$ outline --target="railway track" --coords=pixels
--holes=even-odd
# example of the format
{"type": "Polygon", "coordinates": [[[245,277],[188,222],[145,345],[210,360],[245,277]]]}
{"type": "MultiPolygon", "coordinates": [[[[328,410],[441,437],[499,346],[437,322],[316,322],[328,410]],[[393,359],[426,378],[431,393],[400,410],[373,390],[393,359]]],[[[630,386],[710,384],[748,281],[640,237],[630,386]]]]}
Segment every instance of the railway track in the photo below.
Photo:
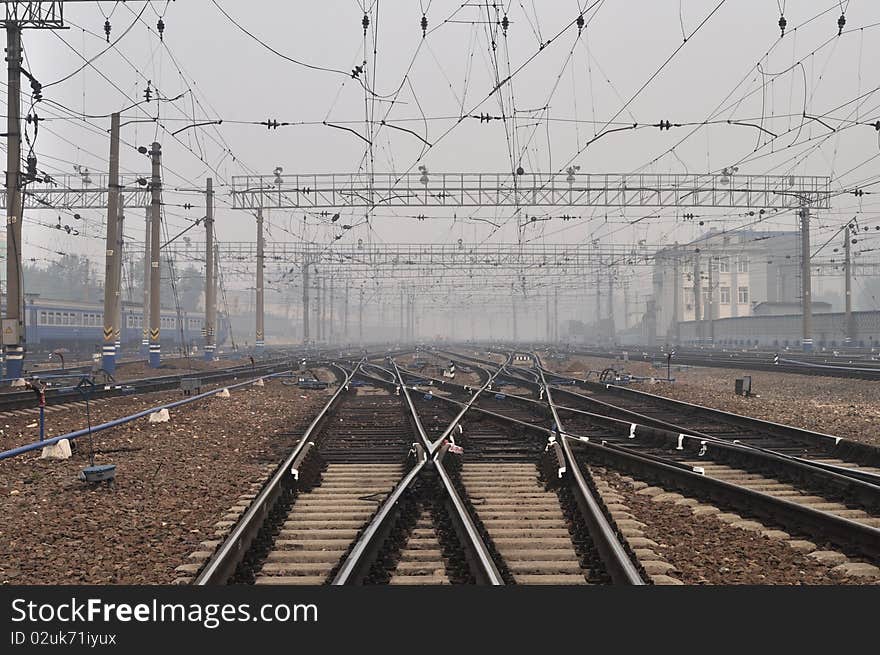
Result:
{"type": "MultiPolygon", "coordinates": [[[[361,363],[344,378],[340,388],[197,577],[195,584],[254,582],[258,584],[436,584],[459,583],[582,584],[588,582],[642,582],[642,578],[608,525],[596,540],[574,502],[565,507],[554,489],[548,489],[541,464],[554,456],[545,449],[548,430],[539,428],[524,430],[471,411],[491,382],[490,378],[479,390],[449,383],[442,394],[429,393],[411,382],[426,382],[418,373],[401,371],[393,362],[361,363]],[[469,426],[462,437],[461,423],[469,426]]],[[[593,515],[589,522],[599,526],[605,518],[593,515]]]]}
{"type": "MultiPolygon", "coordinates": [[[[880,381],[880,363],[874,360],[849,357],[817,356],[804,353],[791,354],[767,353],[746,353],[735,351],[692,352],[676,350],[672,361],[674,365],[681,365],[749,370],[868,380],[880,381]]],[[[622,352],[602,350],[572,350],[569,354],[576,356],[585,356],[616,360],[622,359],[622,352]]],[[[666,352],[627,351],[627,358],[632,361],[657,361],[666,362],[666,352]]]]}
{"type": "MultiPolygon", "coordinates": [[[[636,423],[631,415],[622,417],[564,406],[553,400],[565,395],[578,396],[567,390],[548,384],[540,368],[541,383],[534,383],[534,389],[544,388],[545,403],[550,409],[560,442],[569,449],[574,460],[583,464],[586,460],[599,462],[661,482],[671,491],[686,490],[702,497],[715,499],[730,508],[737,508],[747,516],[759,517],[776,527],[785,527],[794,533],[811,537],[819,543],[833,544],[856,557],[868,559],[858,565],[873,566],[880,556],[880,487],[865,480],[771,451],[703,436],[693,436],[661,426],[657,427],[636,423]]],[[[512,401],[540,415],[546,411],[541,402],[530,398],[510,397],[512,401]]],[[[523,375],[523,384],[530,384],[529,376],[523,375]]]]}
{"type": "MultiPolygon", "coordinates": [[[[615,385],[574,380],[578,387],[577,392],[570,386],[553,386],[562,404],[627,420],[704,438],[736,443],[794,458],[828,470],[876,484],[880,484],[880,449],[869,445],[853,442],[833,436],[731,413],[615,385]]],[[[544,371],[550,380],[561,380],[560,376],[544,371]]]]}

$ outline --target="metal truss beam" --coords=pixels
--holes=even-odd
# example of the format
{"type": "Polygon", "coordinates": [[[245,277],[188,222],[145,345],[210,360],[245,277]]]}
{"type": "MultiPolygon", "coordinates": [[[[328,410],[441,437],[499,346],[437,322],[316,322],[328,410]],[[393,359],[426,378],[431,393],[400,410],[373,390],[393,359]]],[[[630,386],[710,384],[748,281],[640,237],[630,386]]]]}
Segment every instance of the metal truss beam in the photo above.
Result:
{"type": "MultiPolygon", "coordinates": [[[[23,190],[25,209],[65,209],[74,210],[87,209],[98,210],[107,208],[109,192],[109,182],[107,176],[102,174],[68,175],[46,178],[42,181],[27,184],[23,190]]],[[[149,207],[151,200],[150,191],[147,186],[138,183],[138,179],[146,179],[141,176],[128,175],[120,177],[121,191],[125,196],[126,207],[149,207]]],[[[5,210],[8,196],[4,191],[0,196],[0,208],[5,210]]]]}
{"type": "MultiPolygon", "coordinates": [[[[577,269],[617,263],[633,265],[650,261],[659,246],[643,244],[636,245],[616,244],[603,245],[583,244],[528,244],[469,245],[464,243],[444,244],[429,244],[335,245],[331,248],[317,244],[286,242],[265,242],[265,264],[275,263],[290,264],[307,262],[317,264],[360,265],[371,268],[416,266],[460,269],[470,267],[483,269],[496,268],[577,269]]],[[[219,244],[221,260],[225,262],[253,262],[256,256],[256,242],[225,242],[219,244]]],[[[196,244],[175,244],[171,250],[172,255],[193,259],[204,255],[196,244]]]]}
{"type": "Polygon", "coordinates": [[[829,209],[831,196],[830,177],[821,176],[726,175],[722,174],[651,174],[529,173],[518,176],[505,173],[418,173],[397,174],[312,174],[273,176],[232,176],[233,208],[242,210],[402,207],[617,207],[787,209],[808,205],[816,209],[829,209]]]}
{"type": "Polygon", "coordinates": [[[3,28],[12,25],[16,25],[21,28],[40,29],[64,29],[63,12],[64,1],[60,0],[52,1],[38,1],[4,0],[5,14],[3,28]]]}

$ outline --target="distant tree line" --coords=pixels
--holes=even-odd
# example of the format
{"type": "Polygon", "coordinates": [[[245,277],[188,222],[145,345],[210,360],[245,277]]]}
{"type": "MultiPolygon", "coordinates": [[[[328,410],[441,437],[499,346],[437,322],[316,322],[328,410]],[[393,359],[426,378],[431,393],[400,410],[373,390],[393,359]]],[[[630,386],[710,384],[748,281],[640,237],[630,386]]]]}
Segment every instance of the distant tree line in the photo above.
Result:
{"type": "MultiPolygon", "coordinates": [[[[101,303],[104,297],[103,274],[103,262],[100,263],[100,280],[98,274],[98,264],[83,255],[65,254],[58,259],[41,264],[29,262],[22,267],[25,294],[37,294],[46,299],[101,303]]],[[[161,293],[162,305],[166,307],[176,307],[174,291],[175,287],[181,310],[194,311],[200,308],[204,290],[203,272],[191,265],[183,269],[175,267],[175,284],[171,285],[171,275],[166,261],[161,261],[162,278],[161,293]]],[[[140,303],[143,297],[144,268],[142,259],[125,258],[123,265],[122,298],[140,303]]]]}

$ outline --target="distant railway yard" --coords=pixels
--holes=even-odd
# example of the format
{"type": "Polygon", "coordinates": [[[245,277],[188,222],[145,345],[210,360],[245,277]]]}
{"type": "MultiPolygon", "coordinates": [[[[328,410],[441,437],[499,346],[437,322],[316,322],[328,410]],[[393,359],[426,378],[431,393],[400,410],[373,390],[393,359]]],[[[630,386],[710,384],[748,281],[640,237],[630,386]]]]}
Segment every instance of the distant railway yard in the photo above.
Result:
{"type": "Polygon", "coordinates": [[[254,362],[219,362],[187,369],[181,364],[140,379],[133,363],[129,392],[89,399],[62,395],[46,407],[43,453],[36,402],[0,414],[0,580],[1,584],[392,584],[720,585],[741,584],[880,584],[880,450],[877,443],[876,382],[862,379],[670,364],[673,382],[653,363],[502,344],[437,344],[360,350],[272,351],[254,362]],[[93,483],[77,479],[84,468],[112,466],[113,480],[93,483]],[[735,394],[735,379],[751,374],[751,395],[735,394]]]}

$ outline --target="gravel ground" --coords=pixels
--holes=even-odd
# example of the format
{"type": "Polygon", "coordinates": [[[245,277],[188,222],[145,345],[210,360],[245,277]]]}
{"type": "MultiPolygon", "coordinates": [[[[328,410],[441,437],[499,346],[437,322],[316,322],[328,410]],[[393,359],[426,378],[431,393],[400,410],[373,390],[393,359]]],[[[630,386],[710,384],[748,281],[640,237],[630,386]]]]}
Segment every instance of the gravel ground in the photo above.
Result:
{"type": "Polygon", "coordinates": [[[596,472],[620,495],[636,519],[648,525],[642,528],[647,537],[658,543],[657,550],[677,570],[676,577],[686,584],[728,585],[745,584],[784,585],[824,585],[853,583],[853,580],[831,574],[829,568],[798,552],[781,541],[770,539],[756,533],[732,527],[710,516],[694,517],[688,508],[667,503],[658,504],[643,496],[638,495],[612,471],[597,468],[596,472]]]}
{"type": "MultiPolygon", "coordinates": [[[[104,422],[136,413],[155,406],[183,399],[182,391],[177,389],[164,391],[101,399],[90,402],[89,412],[93,426],[104,422]]],[[[34,442],[39,439],[38,414],[28,414],[22,415],[10,412],[0,415],[0,450],[5,450],[34,442]]],[[[45,437],[50,438],[88,427],[88,422],[85,406],[60,405],[50,406],[46,408],[45,437]]],[[[222,384],[204,385],[203,392],[235,384],[251,377],[248,375],[236,380],[230,380],[222,384]]]]}
{"type": "Polygon", "coordinates": [[[249,387],[231,391],[231,399],[209,399],[172,410],[170,423],[150,424],[146,418],[95,435],[95,464],[110,463],[118,465],[116,486],[89,487],[75,478],[88,461],[87,442],[67,461],[41,461],[31,454],[0,462],[0,513],[5,518],[0,526],[0,584],[170,584],[177,576],[174,569],[214,531],[213,526],[251,482],[260,478],[263,465],[280,461],[333,390],[300,390],[275,380],[261,388],[249,387]]]}
{"type": "MultiPolygon", "coordinates": [[[[676,380],[674,384],[645,382],[632,384],[633,388],[680,400],[824,433],[880,446],[880,384],[874,382],[793,374],[713,368],[690,368],[677,372],[673,366],[672,375],[676,380]],[[734,394],[735,378],[751,373],[753,396],[747,398],[734,394]]],[[[599,370],[611,366],[637,376],[665,376],[667,371],[654,369],[646,362],[624,362],[588,357],[580,357],[564,362],[550,362],[547,366],[553,370],[567,372],[583,378],[588,370],[599,370]]]]}

